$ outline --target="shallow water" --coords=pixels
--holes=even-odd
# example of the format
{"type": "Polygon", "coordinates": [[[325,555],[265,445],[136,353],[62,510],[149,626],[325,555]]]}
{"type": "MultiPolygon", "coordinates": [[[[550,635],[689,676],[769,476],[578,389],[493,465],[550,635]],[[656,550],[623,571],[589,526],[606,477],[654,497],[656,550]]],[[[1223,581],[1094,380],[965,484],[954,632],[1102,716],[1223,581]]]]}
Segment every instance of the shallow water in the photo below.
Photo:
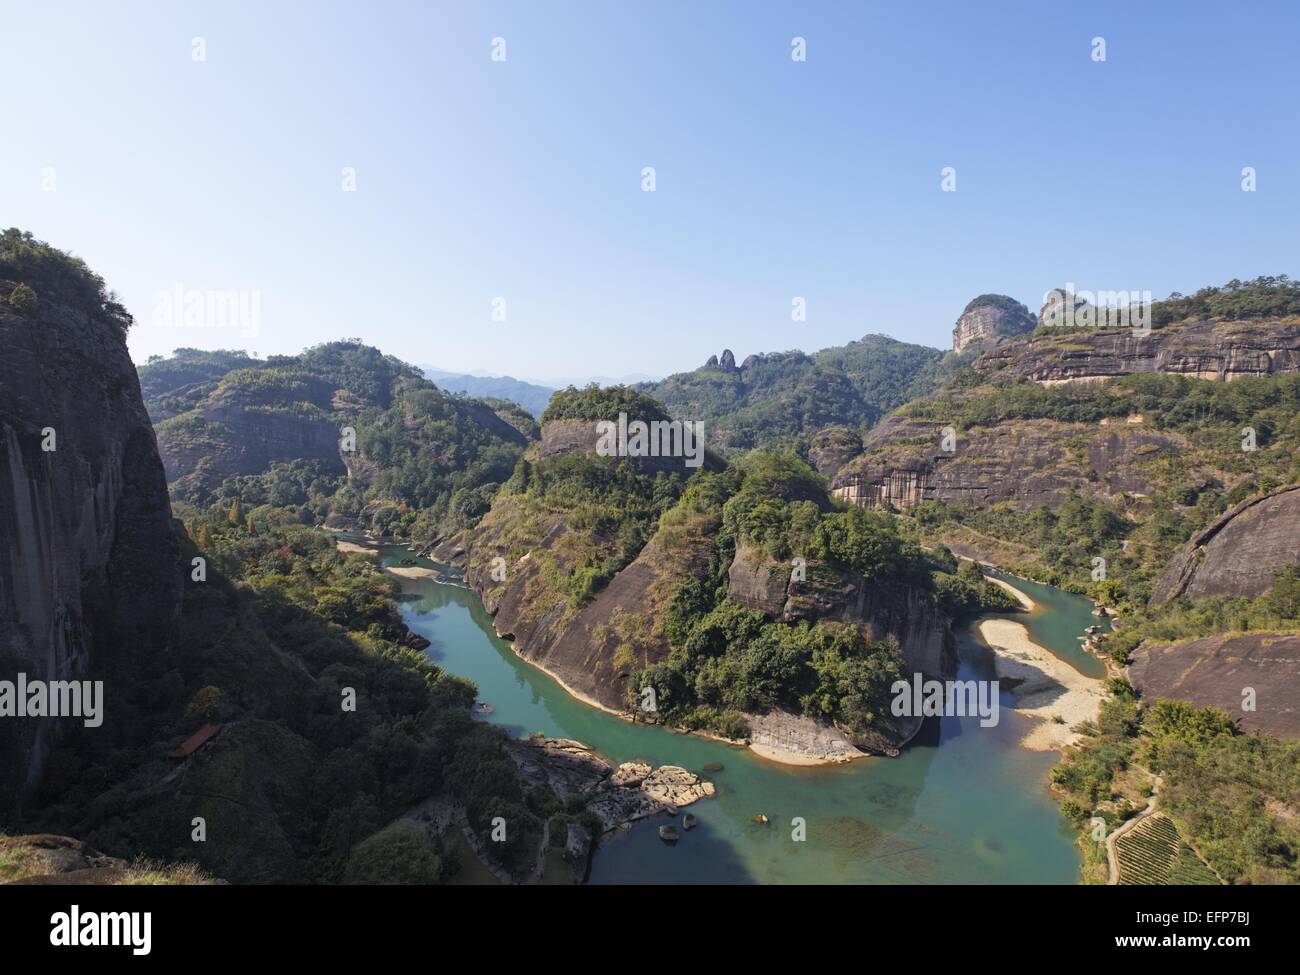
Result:
{"type": "MultiPolygon", "coordinates": [[[[429,656],[447,671],[473,679],[493,711],[482,718],[521,734],[537,731],[583,741],[615,763],[637,758],[699,770],[708,762],[722,762],[723,770],[706,774],[717,786],[717,796],[691,806],[700,824],[670,848],[657,838],[658,817],[601,846],[593,862],[590,883],[1075,883],[1080,865],[1069,831],[1047,789],[1046,777],[1057,756],[1026,751],[1017,742],[1033,724],[1010,711],[1010,694],[1002,694],[1002,719],[996,727],[981,728],[978,718],[933,718],[898,759],[871,757],[844,765],[800,769],[771,763],[744,749],[652,726],[633,724],[577,702],[550,677],[518,658],[493,632],[490,617],[472,591],[426,580],[404,580],[403,616],[412,629],[430,640],[429,656]],[[806,840],[795,842],[796,817],[803,820],[806,840]],[[769,825],[753,823],[756,813],[768,816],[769,825]]],[[[1076,640],[1085,626],[1095,623],[1088,600],[1044,586],[1011,579],[1039,604],[1036,613],[1017,615],[1035,640],[1084,669],[1090,659],[1076,640]]],[[[957,634],[961,679],[992,679],[991,656],[970,625],[957,634]]],[[[412,556],[407,549],[392,547],[381,552],[385,565],[412,556]]]]}

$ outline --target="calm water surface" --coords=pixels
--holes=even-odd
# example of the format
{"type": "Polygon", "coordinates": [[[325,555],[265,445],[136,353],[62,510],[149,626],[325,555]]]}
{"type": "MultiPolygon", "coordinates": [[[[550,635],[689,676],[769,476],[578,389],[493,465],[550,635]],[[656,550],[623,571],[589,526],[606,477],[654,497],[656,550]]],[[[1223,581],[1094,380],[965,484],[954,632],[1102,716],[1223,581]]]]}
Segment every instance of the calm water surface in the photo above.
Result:
{"type": "MultiPolygon", "coordinates": [[[[717,796],[691,806],[701,824],[672,848],[660,842],[653,827],[665,820],[656,818],[603,845],[594,859],[590,883],[1076,883],[1079,863],[1069,831],[1045,785],[1056,753],[1032,753],[1017,745],[1032,723],[1010,711],[1006,693],[998,727],[980,728],[977,718],[934,718],[899,758],[869,758],[838,766],[794,768],[767,762],[745,749],[619,719],[574,701],[553,679],[519,659],[492,631],[491,620],[477,596],[467,589],[404,578],[403,616],[412,629],[432,641],[427,652],[440,667],[473,680],[494,712],[482,718],[521,734],[536,732],[583,741],[616,763],[638,758],[700,770],[707,762],[721,762],[723,770],[707,774],[716,784],[717,796]],[[793,842],[791,822],[797,816],[806,822],[806,842],[793,842]],[[760,812],[771,819],[767,826],[751,821],[760,812]]],[[[1016,615],[1036,640],[1086,673],[1101,673],[1101,664],[1082,651],[1077,637],[1095,620],[1088,600],[1039,584],[1010,580],[1039,604],[1034,613],[1016,615]]],[[[957,634],[961,679],[992,678],[991,656],[972,625],[957,634]]],[[[408,549],[387,546],[380,554],[385,565],[412,557],[408,549]]]]}

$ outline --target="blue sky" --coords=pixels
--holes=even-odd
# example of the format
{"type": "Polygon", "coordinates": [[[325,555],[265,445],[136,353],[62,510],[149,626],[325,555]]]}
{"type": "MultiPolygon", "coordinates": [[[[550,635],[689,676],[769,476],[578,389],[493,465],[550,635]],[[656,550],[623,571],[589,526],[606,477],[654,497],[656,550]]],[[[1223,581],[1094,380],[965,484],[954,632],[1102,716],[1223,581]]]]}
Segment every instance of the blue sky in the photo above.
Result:
{"type": "Polygon", "coordinates": [[[1085,289],[1168,292],[1267,273],[1296,273],[1300,190],[1296,4],[1122,3],[293,3],[45,3],[6,4],[0,54],[9,80],[0,96],[0,219],[80,255],[115,288],[138,319],[130,344],[137,361],[182,345],[289,354],[315,342],[355,335],[409,361],[535,378],[670,372],[694,367],[726,346],[737,353],[820,348],[873,332],[945,348],[962,305],[980,292],[1006,292],[1037,309],[1046,290],[1070,281],[1085,289]],[[157,293],[184,291],[257,293],[257,330],[156,325],[157,293]],[[957,169],[957,192],[940,192],[942,167],[957,169]],[[1258,191],[1241,191],[1242,167],[1256,167],[1258,191]],[[790,60],[793,36],[806,37],[807,62],[790,60]],[[806,298],[807,322],[790,321],[793,297],[806,298]],[[642,192],[642,167],[656,168],[656,192],[642,192]],[[1092,37],[1106,38],[1106,62],[1091,60],[1092,37]],[[341,190],[343,167],[356,169],[356,192],[341,190]],[[506,39],[506,61],[491,60],[492,38],[506,39]],[[506,322],[489,318],[496,297],[505,298],[506,322]],[[193,61],[192,38],[206,42],[206,61],[193,61]]]}

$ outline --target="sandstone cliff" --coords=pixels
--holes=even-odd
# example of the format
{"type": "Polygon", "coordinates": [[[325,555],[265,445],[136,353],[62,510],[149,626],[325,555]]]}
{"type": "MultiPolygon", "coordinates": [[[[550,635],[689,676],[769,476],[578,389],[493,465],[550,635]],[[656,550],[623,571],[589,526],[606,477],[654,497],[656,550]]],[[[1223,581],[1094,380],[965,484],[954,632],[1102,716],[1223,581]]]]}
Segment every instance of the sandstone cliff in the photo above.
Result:
{"type": "Polygon", "coordinates": [[[627,706],[626,679],[634,671],[666,660],[670,648],[658,629],[662,614],[680,581],[706,572],[714,544],[710,531],[657,531],[636,557],[620,571],[586,605],[576,606],[556,580],[566,578],[592,554],[603,559],[617,550],[617,538],[582,521],[581,513],[561,510],[540,511],[519,495],[502,495],[476,528],[434,550],[433,558],[464,562],[466,582],[480,595],[498,633],[513,644],[518,655],[558,678],[570,691],[601,706],[620,711],[627,706]]]}
{"type": "MultiPolygon", "coordinates": [[[[867,581],[858,576],[837,573],[824,566],[808,563],[803,581],[792,580],[789,567],[775,562],[759,549],[744,546],[738,550],[728,573],[728,594],[733,601],[764,614],[770,620],[788,623],[800,620],[850,623],[862,627],[872,641],[895,640],[899,646],[905,676],[917,673],[942,681],[955,675],[957,663],[949,621],[929,594],[914,587],[867,581]]],[[[772,736],[772,744],[787,750],[820,749],[831,755],[843,752],[842,743],[825,735],[826,728],[808,719],[800,719],[810,727],[796,727],[793,716],[777,714],[774,719],[750,724],[756,741],[772,736]],[[783,736],[784,745],[778,744],[774,736],[783,736]]],[[[865,735],[841,735],[856,748],[867,751],[881,751],[901,745],[912,738],[921,727],[922,718],[891,718],[888,723],[865,735]]]]}
{"type": "Polygon", "coordinates": [[[1041,384],[1087,382],[1140,373],[1168,373],[1226,382],[1242,376],[1300,371],[1300,324],[1293,322],[1226,322],[1202,321],[1168,326],[1141,336],[1132,329],[1076,329],[1063,334],[1035,337],[1002,344],[984,353],[974,364],[978,370],[1027,377],[1041,384]]]}
{"type": "Polygon", "coordinates": [[[955,436],[951,453],[942,448],[943,427],[938,422],[895,416],[867,435],[864,455],[843,465],[832,480],[833,493],[845,502],[865,507],[893,507],[904,511],[923,501],[993,503],[1008,502],[1026,509],[1057,502],[1068,490],[1083,490],[1110,495],[1147,495],[1150,487],[1142,466],[1180,448],[1184,439],[1177,434],[1149,429],[1136,417],[1132,423],[1067,423],[1050,420],[1025,420],[972,429],[955,436]]]}
{"type": "Polygon", "coordinates": [[[986,294],[973,299],[964,309],[953,328],[953,351],[959,353],[972,349],[988,349],[1006,339],[1026,334],[1034,330],[1038,322],[1024,305],[1005,295],[986,294]]]}
{"type": "MultiPolygon", "coordinates": [[[[182,581],[163,471],[119,320],[65,280],[74,272],[46,266],[32,285],[40,296],[36,307],[22,313],[0,303],[0,536],[0,679],[13,680],[17,671],[44,680],[80,679],[103,657],[122,652],[163,652],[171,624],[179,611],[182,581]]],[[[1,731],[0,796],[15,797],[35,783],[58,723],[52,719],[7,719],[1,731]]],[[[9,293],[3,280],[32,272],[0,262],[0,290],[9,293]]]]}
{"type": "MultiPolygon", "coordinates": [[[[1141,337],[1129,329],[1081,329],[1001,342],[975,359],[974,371],[925,400],[904,407],[867,433],[858,456],[846,457],[852,443],[828,430],[814,438],[816,463],[832,478],[833,493],[848,503],[870,507],[890,506],[905,510],[922,501],[992,503],[1009,502],[1025,509],[1054,503],[1068,491],[1144,497],[1152,493],[1152,471],[1165,459],[1190,447],[1184,434],[1154,427],[1157,417],[1102,415],[1094,422],[1069,422],[1048,417],[1088,415],[1088,411],[1023,395],[1029,381],[1043,387],[1070,386],[1147,373],[1162,373],[1210,381],[1300,372],[1300,326],[1286,322],[1196,322],[1171,325],[1141,337]],[[949,428],[947,417],[961,416],[971,402],[981,404],[971,416],[992,415],[996,419],[949,428]],[[1003,414],[989,404],[1004,396],[1031,405],[1003,414]]],[[[1066,389],[1060,395],[1087,396],[1066,389]]]]}
{"type": "Polygon", "coordinates": [[[1300,705],[1294,691],[1300,683],[1300,634],[1251,633],[1235,635],[1219,635],[1177,643],[1145,645],[1134,652],[1128,676],[1139,693],[1151,702],[1163,698],[1188,701],[1199,706],[1215,706],[1228,712],[1245,732],[1258,731],[1286,738],[1300,738],[1300,705]],[[1245,688],[1254,689],[1254,710],[1243,710],[1245,688]]]}
{"type": "Polygon", "coordinates": [[[1291,485],[1240,502],[1193,537],[1157,581],[1151,603],[1158,604],[1183,595],[1194,599],[1215,595],[1258,596],[1272,587],[1276,570],[1284,565],[1300,561],[1300,486],[1291,485]]]}

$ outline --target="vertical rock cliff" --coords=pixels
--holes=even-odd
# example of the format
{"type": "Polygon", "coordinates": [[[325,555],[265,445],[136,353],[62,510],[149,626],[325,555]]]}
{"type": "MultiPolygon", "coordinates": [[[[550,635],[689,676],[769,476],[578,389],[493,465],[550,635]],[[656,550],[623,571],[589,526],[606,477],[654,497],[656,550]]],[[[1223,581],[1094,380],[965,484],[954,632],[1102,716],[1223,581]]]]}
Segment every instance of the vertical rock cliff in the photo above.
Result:
{"type": "MultiPolygon", "coordinates": [[[[9,230],[0,249],[0,680],[14,681],[21,672],[30,680],[86,679],[93,667],[117,652],[162,652],[180,604],[182,580],[163,471],[125,340],[126,312],[104,295],[101,282],[76,260],[9,230]],[[36,300],[11,297],[24,284],[36,300]]],[[[15,800],[35,784],[59,722],[48,718],[0,717],[0,796],[15,800]]],[[[112,714],[111,692],[103,702],[103,712],[112,714]]]]}

